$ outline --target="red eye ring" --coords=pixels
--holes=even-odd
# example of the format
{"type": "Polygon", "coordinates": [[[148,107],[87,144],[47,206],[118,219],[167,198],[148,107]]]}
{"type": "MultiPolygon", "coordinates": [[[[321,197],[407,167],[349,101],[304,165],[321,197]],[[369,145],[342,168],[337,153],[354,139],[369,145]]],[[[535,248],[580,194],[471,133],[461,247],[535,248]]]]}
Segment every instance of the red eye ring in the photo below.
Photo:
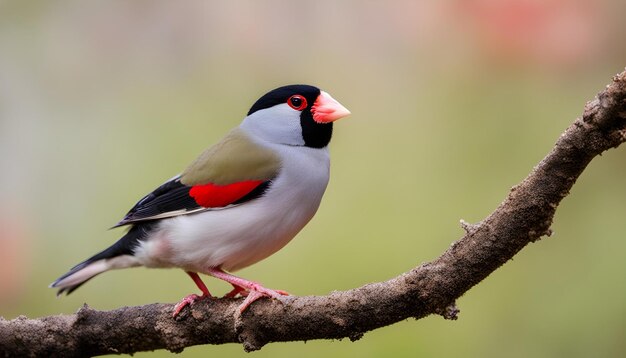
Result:
{"type": "Polygon", "coordinates": [[[287,101],[287,103],[292,109],[300,111],[306,108],[308,104],[306,98],[300,95],[292,95],[287,101]]]}

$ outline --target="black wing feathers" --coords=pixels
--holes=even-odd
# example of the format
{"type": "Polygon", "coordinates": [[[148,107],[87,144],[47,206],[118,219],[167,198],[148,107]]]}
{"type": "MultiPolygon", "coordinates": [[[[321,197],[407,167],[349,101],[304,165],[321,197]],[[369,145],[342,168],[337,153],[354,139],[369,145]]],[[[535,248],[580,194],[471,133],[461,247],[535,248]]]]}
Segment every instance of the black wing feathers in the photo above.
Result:
{"type": "MultiPolygon", "coordinates": [[[[151,193],[142,198],[125,216],[120,222],[116,224],[113,228],[143,221],[147,221],[160,218],[167,217],[166,213],[172,213],[169,217],[191,213],[205,208],[198,204],[194,198],[189,195],[190,191],[192,187],[182,184],[178,176],[160,186],[151,193]]],[[[232,204],[235,205],[250,201],[263,195],[271,184],[271,179],[262,183],[253,190],[232,204]]]]}
{"type": "Polygon", "coordinates": [[[169,212],[183,210],[193,210],[201,207],[196,202],[189,194],[191,187],[185,185],[180,182],[180,178],[176,177],[160,186],[151,193],[147,195],[138,202],[115,227],[121,226],[169,212]]]}

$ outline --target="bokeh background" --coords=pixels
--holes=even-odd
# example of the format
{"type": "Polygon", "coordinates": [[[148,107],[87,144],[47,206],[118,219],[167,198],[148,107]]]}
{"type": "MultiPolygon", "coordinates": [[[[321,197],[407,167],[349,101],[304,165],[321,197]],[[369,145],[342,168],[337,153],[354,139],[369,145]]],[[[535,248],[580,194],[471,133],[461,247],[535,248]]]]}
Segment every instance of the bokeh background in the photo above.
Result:
{"type": "MultiPolygon", "coordinates": [[[[626,66],[626,3],[618,0],[312,1],[0,1],[0,315],[10,319],[22,314],[31,317],[75,312],[84,302],[101,310],[158,302],[174,302],[197,289],[182,271],[136,269],[106,273],[71,295],[58,299],[47,285],[76,263],[111,244],[123,232],[107,231],[140,197],[185,167],[198,153],[239,123],[254,100],[271,88],[288,83],[310,83],[325,89],[352,111],[352,116],[337,123],[332,147],[332,179],[318,215],[291,244],[270,258],[239,273],[243,276],[300,295],[321,295],[391,278],[437,256],[462,234],[459,219],[474,222],[484,218],[550,149],[561,132],[581,113],[584,104],[626,66]]],[[[272,344],[250,356],[469,357],[617,357],[626,355],[626,185],[626,150],[620,147],[593,161],[558,210],[553,227],[555,234],[530,246],[459,300],[460,320],[452,322],[433,316],[419,321],[409,320],[365,334],[361,341],[319,341],[272,344]]],[[[244,356],[241,345],[190,347],[181,356],[244,356]]],[[[228,286],[207,278],[210,290],[226,293],[228,286]]],[[[170,356],[163,351],[136,356],[170,356]]]]}

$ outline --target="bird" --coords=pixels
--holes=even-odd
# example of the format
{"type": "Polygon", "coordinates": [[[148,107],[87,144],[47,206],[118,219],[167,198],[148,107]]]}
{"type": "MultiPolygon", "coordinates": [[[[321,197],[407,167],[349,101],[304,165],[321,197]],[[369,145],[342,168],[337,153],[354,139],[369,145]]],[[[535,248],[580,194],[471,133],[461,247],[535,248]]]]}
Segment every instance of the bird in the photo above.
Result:
{"type": "Polygon", "coordinates": [[[79,263],[52,283],[49,287],[58,288],[57,296],[70,293],[95,276],[106,271],[141,266],[151,268],[180,268],[190,276],[202,294],[190,294],[175,305],[172,313],[174,318],[186,307],[201,299],[214,298],[198,274],[211,276],[231,284],[234,288],[224,297],[246,297],[237,309],[242,313],[254,302],[263,297],[278,299],[289,294],[285,291],[266,288],[259,283],[236,276],[231,273],[267,258],[285,246],[312,218],[318,209],[329,180],[330,160],[328,147],[333,131],[333,123],[351,113],[329,94],[312,85],[297,84],[279,87],[266,93],[254,103],[241,123],[215,144],[204,151],[181,173],[168,180],[137,202],[113,228],[128,226],[127,232],[111,246],[79,263]]]}

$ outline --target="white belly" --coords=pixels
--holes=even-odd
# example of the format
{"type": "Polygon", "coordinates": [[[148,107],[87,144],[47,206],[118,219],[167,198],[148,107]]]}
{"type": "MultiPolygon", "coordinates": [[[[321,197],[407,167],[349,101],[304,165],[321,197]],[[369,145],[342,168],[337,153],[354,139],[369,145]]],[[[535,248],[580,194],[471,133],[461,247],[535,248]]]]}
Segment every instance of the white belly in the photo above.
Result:
{"type": "Polygon", "coordinates": [[[283,161],[283,169],[266,192],[264,196],[234,207],[203,212],[164,220],[151,236],[136,249],[134,255],[142,265],[149,267],[180,267],[186,270],[202,272],[209,267],[220,267],[229,271],[240,269],[255,263],[273,254],[289,242],[309,221],[314,215],[318,208],[329,179],[329,157],[327,149],[316,149],[304,147],[294,147],[276,146],[283,161]]]}

